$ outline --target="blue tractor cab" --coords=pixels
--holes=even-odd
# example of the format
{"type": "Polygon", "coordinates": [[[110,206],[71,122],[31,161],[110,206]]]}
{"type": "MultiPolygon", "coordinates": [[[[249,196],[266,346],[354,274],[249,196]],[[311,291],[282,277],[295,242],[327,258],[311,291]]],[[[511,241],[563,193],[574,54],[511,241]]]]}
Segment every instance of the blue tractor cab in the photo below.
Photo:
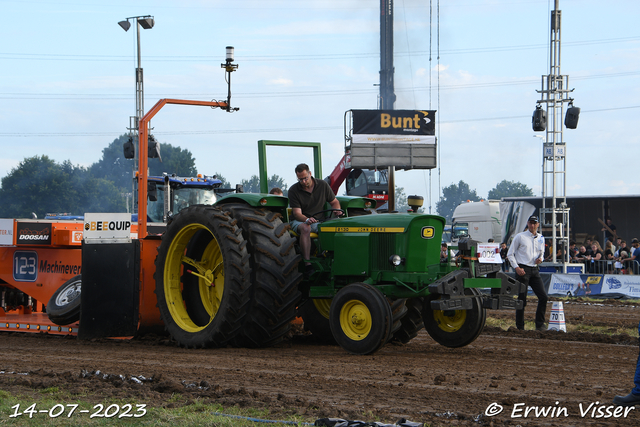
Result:
{"type": "Polygon", "coordinates": [[[242,192],[241,188],[222,188],[223,183],[215,176],[198,175],[197,177],[181,177],[174,175],[163,174],[163,176],[149,176],[148,181],[148,195],[147,214],[151,222],[166,222],[167,218],[174,215],[184,208],[197,204],[212,205],[221,198],[232,192],[242,192]]]}

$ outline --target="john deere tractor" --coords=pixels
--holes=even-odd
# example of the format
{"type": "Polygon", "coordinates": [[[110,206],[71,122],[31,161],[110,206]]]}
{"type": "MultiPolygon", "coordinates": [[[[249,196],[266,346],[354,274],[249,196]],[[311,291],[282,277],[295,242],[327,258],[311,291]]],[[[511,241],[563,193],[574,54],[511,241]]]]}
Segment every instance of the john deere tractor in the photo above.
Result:
{"type": "Polygon", "coordinates": [[[338,197],[344,216],[334,219],[332,209],[326,210],[327,218],[312,237],[314,244],[312,262],[316,271],[305,280],[296,237],[291,233],[287,212],[288,201],[285,197],[262,194],[234,194],[224,197],[212,206],[190,206],[171,219],[158,249],[155,277],[158,304],[164,324],[175,340],[185,347],[216,347],[228,345],[256,347],[274,345],[288,333],[295,315],[301,315],[308,329],[321,338],[334,341],[353,354],[371,354],[391,340],[407,343],[424,327],[435,341],[450,348],[464,346],[475,340],[484,327],[487,309],[517,308],[520,284],[499,271],[499,264],[478,264],[473,241],[460,242],[459,266],[451,261],[440,263],[440,243],[445,220],[439,216],[414,213],[374,213],[375,201],[364,198],[338,197]],[[490,293],[480,293],[481,288],[488,288],[490,293]]]}
{"type": "MultiPolygon", "coordinates": [[[[367,198],[339,197],[342,218],[331,218],[333,210],[326,211],[327,217],[314,237],[313,274],[304,279],[296,237],[290,232],[287,197],[266,194],[266,141],[259,141],[261,194],[228,194],[211,205],[192,205],[169,217],[163,233],[149,233],[147,225],[147,187],[139,186],[138,239],[131,241],[127,235],[110,241],[108,235],[95,235],[95,243],[83,242],[83,285],[79,337],[126,336],[161,322],[180,345],[195,348],[232,345],[255,347],[273,345],[284,338],[298,312],[316,334],[334,340],[346,350],[358,354],[371,354],[390,340],[409,341],[423,327],[441,344],[452,347],[466,346],[479,335],[484,325],[486,309],[515,308],[520,284],[498,271],[499,264],[478,264],[473,241],[460,243],[460,266],[440,262],[440,245],[445,218],[414,213],[374,214],[375,201],[367,198]],[[481,294],[479,288],[490,288],[491,294],[481,294]],[[155,297],[148,291],[155,287],[155,297]]],[[[230,89],[227,102],[162,99],[141,118],[138,126],[140,153],[147,153],[148,123],[164,105],[174,104],[207,106],[230,111],[230,89]]],[[[139,157],[139,182],[147,182],[147,156],[139,157]]],[[[314,170],[320,173],[319,143],[314,144],[314,170]]],[[[301,146],[297,141],[284,144],[301,146]]],[[[233,67],[227,62],[227,73],[233,67]]]]}

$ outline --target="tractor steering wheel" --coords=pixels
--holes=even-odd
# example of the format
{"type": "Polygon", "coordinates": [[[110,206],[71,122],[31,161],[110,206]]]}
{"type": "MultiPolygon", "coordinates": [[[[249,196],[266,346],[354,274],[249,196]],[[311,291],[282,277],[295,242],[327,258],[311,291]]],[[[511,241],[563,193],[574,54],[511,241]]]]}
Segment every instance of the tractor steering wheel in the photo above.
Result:
{"type": "MultiPolygon", "coordinates": [[[[310,216],[315,218],[315,216],[324,213],[331,212],[332,216],[334,214],[333,213],[337,211],[342,212],[343,216],[344,214],[344,210],[342,209],[335,209],[331,208],[333,209],[327,209],[319,211],[310,216]]],[[[329,218],[325,218],[321,220],[316,220],[319,222],[323,222],[327,220],[332,219],[332,217],[331,215],[329,218]]]]}

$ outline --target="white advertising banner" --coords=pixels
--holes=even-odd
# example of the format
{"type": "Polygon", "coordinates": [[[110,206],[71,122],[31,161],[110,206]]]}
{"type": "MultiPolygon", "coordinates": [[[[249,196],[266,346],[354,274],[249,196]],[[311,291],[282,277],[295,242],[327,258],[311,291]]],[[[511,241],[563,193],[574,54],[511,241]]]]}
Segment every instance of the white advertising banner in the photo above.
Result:
{"type": "Polygon", "coordinates": [[[548,294],[555,296],[571,296],[575,295],[577,290],[584,286],[581,276],[577,274],[553,274],[549,286],[548,294]]]}
{"type": "Polygon", "coordinates": [[[122,241],[129,241],[131,230],[131,213],[87,213],[84,217],[84,238],[86,242],[95,241],[115,242],[122,241]]]}
{"type": "Polygon", "coordinates": [[[631,298],[640,298],[640,275],[608,275],[586,274],[553,274],[550,279],[548,294],[552,296],[582,296],[613,295],[622,295],[631,298]]]}
{"type": "Polygon", "coordinates": [[[388,135],[380,134],[352,134],[352,143],[413,143],[436,144],[436,137],[432,135],[400,135],[386,134],[388,135]]]}
{"type": "Polygon", "coordinates": [[[604,278],[601,291],[602,294],[622,294],[634,298],[640,298],[640,276],[636,275],[605,275],[604,278]]]}
{"type": "Polygon", "coordinates": [[[0,245],[13,245],[13,233],[14,219],[0,219],[0,245]]]}

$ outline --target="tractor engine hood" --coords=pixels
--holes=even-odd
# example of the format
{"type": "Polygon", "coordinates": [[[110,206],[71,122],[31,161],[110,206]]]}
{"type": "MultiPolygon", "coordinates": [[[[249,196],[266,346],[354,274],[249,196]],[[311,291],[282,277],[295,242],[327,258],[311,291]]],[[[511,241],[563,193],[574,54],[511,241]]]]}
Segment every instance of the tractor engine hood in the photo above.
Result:
{"type": "Polygon", "coordinates": [[[334,252],[334,273],[339,274],[370,274],[375,271],[389,270],[404,271],[427,271],[429,265],[439,264],[441,238],[445,222],[443,217],[433,215],[394,213],[389,214],[365,215],[361,216],[328,220],[319,225],[319,237],[322,250],[334,252]],[[391,265],[389,258],[395,255],[399,256],[402,262],[398,265],[391,265]]]}

